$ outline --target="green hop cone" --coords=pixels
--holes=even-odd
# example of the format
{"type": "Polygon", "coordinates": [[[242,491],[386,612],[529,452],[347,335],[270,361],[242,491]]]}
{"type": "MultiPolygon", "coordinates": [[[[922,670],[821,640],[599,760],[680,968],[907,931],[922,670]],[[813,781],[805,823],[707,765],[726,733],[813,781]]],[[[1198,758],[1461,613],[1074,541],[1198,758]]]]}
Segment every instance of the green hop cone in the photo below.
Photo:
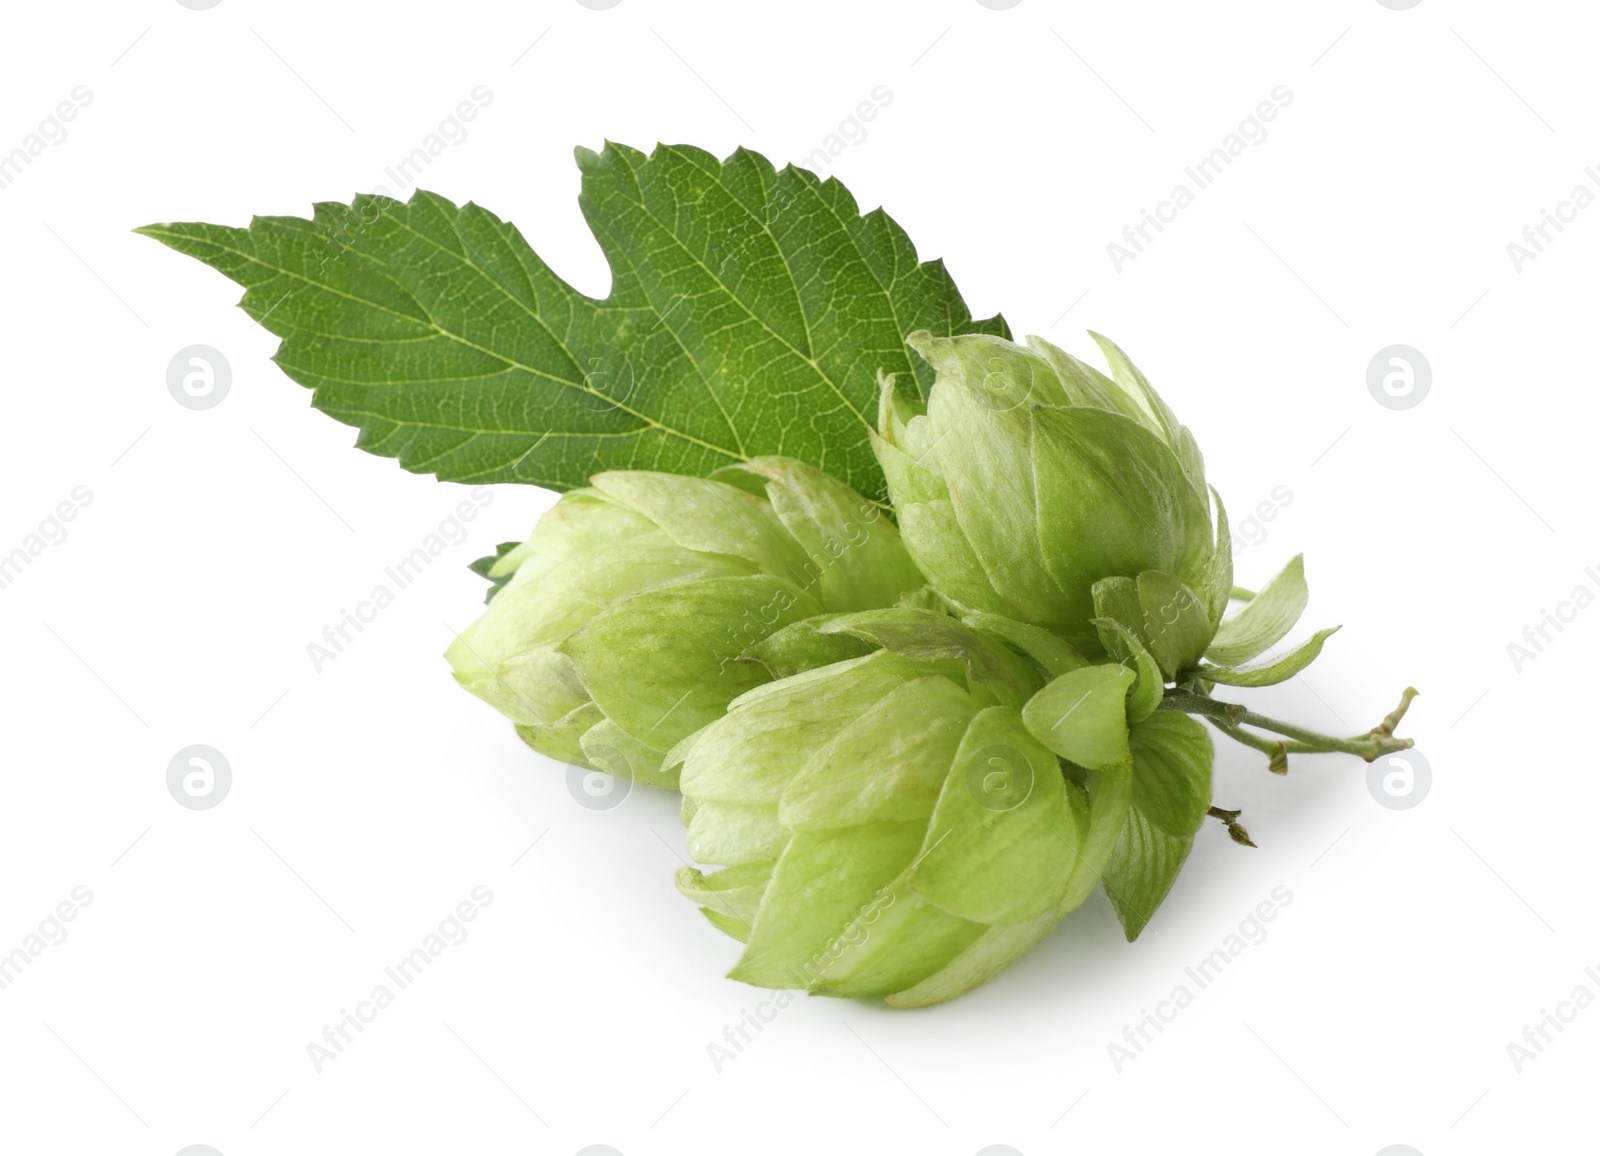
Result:
{"type": "Polygon", "coordinates": [[[714,925],[747,945],[730,977],[760,986],[848,997],[880,997],[897,1007],[946,1001],[989,979],[1040,941],[1100,880],[1123,832],[1135,791],[1127,709],[1132,673],[1118,664],[1079,667],[1049,682],[1050,667],[1003,644],[996,633],[975,630],[933,611],[903,608],[800,623],[774,635],[757,653],[787,655],[795,635],[842,638],[880,649],[778,679],[741,695],[723,717],[686,740],[667,760],[681,765],[688,850],[699,861],[722,871],[681,870],[679,889],[701,905],[714,925]],[[1093,692],[1046,719],[1029,701],[1059,685],[1093,692]]]}
{"type": "MultiPolygon", "coordinates": [[[[925,409],[898,394],[892,378],[883,381],[879,429],[873,438],[907,546],[932,585],[951,605],[968,612],[996,614],[1047,628],[1092,657],[1106,651],[1093,587],[1111,576],[1135,580],[1148,571],[1164,584],[1156,611],[1177,598],[1185,607],[1183,629],[1161,623],[1166,672],[1197,662],[1226,607],[1232,579],[1225,515],[1206,485],[1201,456],[1192,436],[1118,347],[1096,335],[1113,372],[1108,376],[1037,337],[1023,345],[984,334],[943,339],[921,331],[907,341],[938,373],[925,409]]],[[[1126,626],[1143,629],[1143,610],[1126,626]]]]}
{"type": "Polygon", "coordinates": [[[662,769],[662,756],[683,738],[721,716],[729,701],[773,677],[746,653],[775,630],[812,615],[888,606],[923,582],[890,520],[870,501],[816,468],[790,459],[758,458],[703,479],[663,473],[621,470],[594,475],[589,487],[568,492],[541,518],[529,540],[482,568],[494,583],[487,610],[446,651],[457,681],[513,720],[527,744],[551,758],[662,785],[675,785],[676,772],[662,769]]]}

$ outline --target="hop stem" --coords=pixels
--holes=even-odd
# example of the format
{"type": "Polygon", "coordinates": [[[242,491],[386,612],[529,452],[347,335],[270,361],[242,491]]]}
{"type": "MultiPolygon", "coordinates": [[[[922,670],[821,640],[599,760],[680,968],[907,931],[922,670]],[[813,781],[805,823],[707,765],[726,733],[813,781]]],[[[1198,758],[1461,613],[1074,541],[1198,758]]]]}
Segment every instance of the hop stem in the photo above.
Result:
{"type": "Polygon", "coordinates": [[[1238,844],[1254,848],[1257,846],[1250,838],[1244,827],[1237,822],[1241,810],[1227,810],[1213,806],[1209,806],[1207,812],[1207,816],[1215,818],[1223,822],[1231,838],[1238,844]]]}
{"type": "Polygon", "coordinates": [[[1394,737],[1394,732],[1418,692],[1407,686],[1398,705],[1380,724],[1364,734],[1347,738],[1327,735],[1262,715],[1236,704],[1222,702],[1193,689],[1174,687],[1165,691],[1161,709],[1177,710],[1204,717],[1226,735],[1245,745],[1269,755],[1269,768],[1276,773],[1286,773],[1287,755],[1293,753],[1351,753],[1371,762],[1382,756],[1413,747],[1413,739],[1394,737]],[[1245,725],[1272,733],[1280,738],[1267,737],[1244,729],[1245,725]]]}

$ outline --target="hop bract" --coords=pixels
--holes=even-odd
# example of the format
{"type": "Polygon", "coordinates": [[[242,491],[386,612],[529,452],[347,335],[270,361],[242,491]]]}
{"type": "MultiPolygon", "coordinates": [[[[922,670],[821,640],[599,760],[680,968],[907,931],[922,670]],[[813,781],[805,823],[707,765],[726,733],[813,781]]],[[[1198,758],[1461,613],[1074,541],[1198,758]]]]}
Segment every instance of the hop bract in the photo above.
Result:
{"type": "Polygon", "coordinates": [[[1171,635],[1156,656],[1168,673],[1197,662],[1226,606],[1232,579],[1225,518],[1218,500],[1215,517],[1196,442],[1120,349],[1097,335],[1112,370],[1111,378],[1037,337],[1022,345],[986,334],[941,338],[920,331],[907,340],[938,372],[924,411],[884,380],[878,434],[873,438],[907,546],[935,589],[952,605],[966,611],[992,613],[1047,627],[1092,657],[1107,650],[1094,588],[1102,579],[1152,574],[1148,596],[1158,601],[1138,616],[1165,618],[1160,632],[1171,635]]]}
{"type": "Polygon", "coordinates": [[[896,1006],[919,1006],[953,998],[995,974],[1033,946],[1096,886],[1128,818],[1133,787],[1126,692],[1135,675],[1114,663],[1066,672],[1051,682],[1046,667],[944,616],[924,610],[895,609],[791,626],[759,650],[786,654],[793,635],[807,632],[883,648],[764,684],[735,700],[725,716],[684,742],[667,760],[681,763],[688,850],[701,863],[723,865],[715,874],[684,868],[678,883],[718,927],[748,945],[730,976],[755,985],[850,997],[883,997],[896,1006]],[[1079,700],[1063,721],[1055,707],[1067,695],[1079,700]]]}
{"type": "Polygon", "coordinates": [[[895,528],[873,503],[825,473],[790,458],[759,458],[704,479],[655,472],[617,471],[595,475],[589,487],[568,492],[541,518],[529,540],[497,560],[489,576],[506,580],[482,615],[446,652],[458,682],[513,720],[528,745],[549,757],[667,786],[676,777],[661,770],[662,755],[680,740],[720,716],[729,701],[772,677],[763,666],[745,658],[750,648],[784,625],[821,613],[887,606],[923,583],[895,528]]]}

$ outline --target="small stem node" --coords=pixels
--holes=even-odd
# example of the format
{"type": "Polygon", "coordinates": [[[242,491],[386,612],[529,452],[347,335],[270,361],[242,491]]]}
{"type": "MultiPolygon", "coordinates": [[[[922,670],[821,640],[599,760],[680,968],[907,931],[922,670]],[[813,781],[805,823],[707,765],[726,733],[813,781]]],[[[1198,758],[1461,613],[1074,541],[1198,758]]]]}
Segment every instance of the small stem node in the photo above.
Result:
{"type": "Polygon", "coordinates": [[[1224,824],[1230,836],[1235,843],[1253,848],[1257,846],[1250,838],[1244,827],[1237,822],[1241,810],[1226,810],[1212,805],[1207,812],[1208,817],[1218,818],[1224,824]]]}

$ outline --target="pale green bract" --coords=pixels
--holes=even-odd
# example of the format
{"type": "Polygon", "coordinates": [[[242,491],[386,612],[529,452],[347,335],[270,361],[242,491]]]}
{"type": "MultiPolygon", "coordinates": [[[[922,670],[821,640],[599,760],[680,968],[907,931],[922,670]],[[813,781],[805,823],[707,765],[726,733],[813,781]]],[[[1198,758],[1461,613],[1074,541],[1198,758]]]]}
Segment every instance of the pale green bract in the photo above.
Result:
{"type": "Polygon", "coordinates": [[[1304,606],[1304,582],[1296,562],[1264,609],[1246,608],[1242,624],[1223,624],[1233,582],[1231,538],[1221,497],[1208,487],[1196,441],[1120,347],[1093,333],[1112,371],[1109,376],[1036,336],[1022,344],[980,333],[945,338],[918,331],[907,341],[937,372],[926,406],[902,394],[893,375],[882,378],[878,429],[872,438],[907,546],[934,589],[960,613],[997,615],[1047,628],[1084,655],[1116,659],[1148,673],[1136,690],[1152,710],[1161,684],[1203,674],[1209,681],[1261,685],[1291,677],[1317,656],[1325,633],[1279,664],[1236,671],[1233,666],[1281,640],[1304,606]]]}
{"type": "MultiPolygon", "coordinates": [[[[1126,693],[1134,674],[1115,664],[1079,667],[1050,681],[1047,668],[1002,642],[998,632],[974,630],[931,610],[897,609],[834,617],[788,629],[851,638],[883,649],[782,678],[735,699],[726,715],[691,737],[667,757],[681,764],[689,854],[721,871],[681,870],[678,885],[720,929],[747,945],[731,976],[754,985],[838,996],[883,998],[892,1006],[911,1007],[946,1001],[985,981],[1033,947],[1111,871],[1136,801],[1174,778],[1209,803],[1210,747],[1198,725],[1176,715],[1129,726],[1126,693]]],[[[1118,911],[1153,909],[1170,885],[1131,879],[1118,911]]],[[[786,648],[777,634],[757,655],[786,648]]],[[[1193,808],[1168,825],[1183,827],[1193,808]]]]}
{"type": "Polygon", "coordinates": [[[674,785],[676,775],[661,769],[662,757],[678,740],[721,715],[728,702],[771,677],[746,654],[776,628],[820,613],[888,606],[923,582],[888,518],[872,503],[823,472],[791,459],[759,458],[704,479],[650,472],[616,471],[594,475],[588,488],[567,492],[541,519],[528,541],[497,559],[488,576],[508,579],[480,616],[446,652],[458,682],[513,720],[528,745],[552,758],[660,785],[674,785]]]}

